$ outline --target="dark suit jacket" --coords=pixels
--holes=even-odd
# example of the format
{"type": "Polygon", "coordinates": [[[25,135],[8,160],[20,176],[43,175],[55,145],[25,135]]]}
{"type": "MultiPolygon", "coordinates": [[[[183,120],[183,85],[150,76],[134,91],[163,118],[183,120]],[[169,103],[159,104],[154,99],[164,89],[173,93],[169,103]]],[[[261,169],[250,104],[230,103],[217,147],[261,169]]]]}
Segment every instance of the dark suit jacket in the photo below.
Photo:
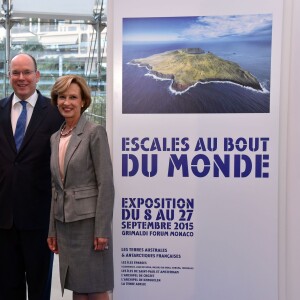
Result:
{"type": "Polygon", "coordinates": [[[13,94],[6,98],[0,100],[0,228],[12,228],[13,222],[18,229],[46,229],[49,224],[49,219],[51,199],[50,146],[50,136],[58,130],[63,120],[56,107],[52,106],[49,99],[43,96],[38,91],[38,98],[22,144],[18,153],[14,141],[11,123],[11,109],[13,94]]]}

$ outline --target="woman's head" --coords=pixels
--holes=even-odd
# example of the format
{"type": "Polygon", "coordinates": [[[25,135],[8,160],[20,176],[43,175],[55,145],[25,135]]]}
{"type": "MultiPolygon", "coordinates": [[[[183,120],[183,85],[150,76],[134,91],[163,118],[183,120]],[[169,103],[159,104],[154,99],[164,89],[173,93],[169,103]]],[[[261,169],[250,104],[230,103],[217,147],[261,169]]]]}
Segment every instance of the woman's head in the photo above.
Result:
{"type": "Polygon", "coordinates": [[[66,75],[58,78],[53,86],[51,90],[51,98],[52,104],[58,106],[58,100],[59,96],[67,92],[68,89],[74,84],[78,86],[81,94],[82,102],[81,113],[82,113],[90,106],[91,102],[91,94],[90,89],[85,80],[83,77],[75,75],[66,75]]]}

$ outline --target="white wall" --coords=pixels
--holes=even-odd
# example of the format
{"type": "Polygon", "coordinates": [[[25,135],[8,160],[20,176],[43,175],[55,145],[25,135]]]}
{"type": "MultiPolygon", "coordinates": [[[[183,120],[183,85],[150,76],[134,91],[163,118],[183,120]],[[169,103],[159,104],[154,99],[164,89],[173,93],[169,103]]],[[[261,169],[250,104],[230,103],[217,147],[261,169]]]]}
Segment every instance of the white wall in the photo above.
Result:
{"type": "Polygon", "coordinates": [[[299,92],[300,84],[299,74],[300,66],[300,1],[294,0],[290,4],[290,9],[286,19],[286,23],[291,22],[291,29],[287,25],[285,33],[287,36],[290,32],[291,37],[290,52],[285,52],[286,58],[282,61],[288,63],[290,58],[290,66],[285,66],[285,68],[290,67],[289,80],[287,84],[288,88],[288,99],[282,99],[282,101],[288,101],[287,127],[288,131],[287,138],[287,174],[286,197],[286,290],[287,300],[300,300],[300,126],[299,122],[300,102],[299,92]]]}

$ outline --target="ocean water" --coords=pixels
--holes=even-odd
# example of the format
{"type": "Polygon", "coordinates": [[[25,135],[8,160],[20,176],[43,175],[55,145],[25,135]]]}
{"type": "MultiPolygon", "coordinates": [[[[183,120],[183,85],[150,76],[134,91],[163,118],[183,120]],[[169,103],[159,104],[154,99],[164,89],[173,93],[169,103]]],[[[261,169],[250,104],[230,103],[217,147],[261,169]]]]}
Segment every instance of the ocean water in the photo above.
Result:
{"type": "Polygon", "coordinates": [[[122,112],[126,114],[195,113],[270,113],[270,77],[271,55],[271,43],[264,41],[247,42],[239,41],[240,42],[205,43],[149,44],[123,44],[122,97],[122,112]],[[206,51],[210,51],[221,58],[235,62],[240,65],[243,69],[248,71],[257,78],[263,88],[263,92],[226,82],[199,83],[182,93],[177,93],[170,88],[171,84],[171,80],[162,80],[149,75],[148,69],[128,63],[135,58],[142,58],[162,52],[184,48],[191,48],[193,47],[199,47],[206,51]]]}

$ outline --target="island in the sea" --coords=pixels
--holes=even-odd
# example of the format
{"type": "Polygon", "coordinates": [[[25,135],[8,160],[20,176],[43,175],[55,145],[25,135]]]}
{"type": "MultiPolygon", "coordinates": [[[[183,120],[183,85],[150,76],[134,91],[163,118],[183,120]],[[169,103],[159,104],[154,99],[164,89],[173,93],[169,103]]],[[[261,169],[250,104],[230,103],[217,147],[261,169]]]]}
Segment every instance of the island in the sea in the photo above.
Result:
{"type": "Polygon", "coordinates": [[[200,48],[186,48],[157,54],[144,58],[134,59],[129,63],[147,67],[151,74],[160,78],[164,78],[173,80],[172,89],[181,92],[186,90],[197,83],[200,82],[225,81],[235,83],[246,87],[250,87],[256,90],[263,90],[258,80],[249,72],[241,68],[238,64],[221,58],[210,52],[206,52],[200,48]]]}

